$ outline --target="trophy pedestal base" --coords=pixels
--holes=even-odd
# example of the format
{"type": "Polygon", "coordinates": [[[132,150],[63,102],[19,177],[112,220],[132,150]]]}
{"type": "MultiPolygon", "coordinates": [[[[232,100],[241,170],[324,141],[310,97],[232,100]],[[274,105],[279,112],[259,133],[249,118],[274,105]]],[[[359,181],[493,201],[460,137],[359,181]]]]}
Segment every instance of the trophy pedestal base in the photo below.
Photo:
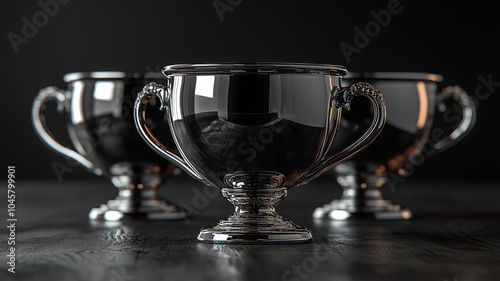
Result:
{"type": "Polygon", "coordinates": [[[385,198],[382,193],[382,188],[387,185],[388,180],[384,173],[386,172],[386,167],[382,165],[373,163],[363,164],[352,162],[348,162],[336,166],[334,171],[336,176],[337,181],[343,189],[343,193],[341,198],[334,200],[329,203],[315,209],[313,217],[317,219],[344,220],[366,219],[373,220],[410,220],[413,216],[412,211],[385,198]]]}
{"type": "Polygon", "coordinates": [[[218,225],[211,227],[203,228],[198,235],[197,240],[201,242],[232,244],[264,244],[268,243],[273,244],[278,244],[282,243],[286,244],[295,243],[304,243],[312,240],[312,235],[309,229],[296,225],[293,223],[284,219],[280,218],[281,221],[276,224],[268,225],[245,224],[244,222],[236,222],[231,218],[226,221],[221,221],[218,225]]]}
{"type": "Polygon", "coordinates": [[[103,204],[100,206],[92,209],[89,213],[89,220],[108,221],[139,220],[177,220],[187,218],[187,212],[181,209],[177,206],[160,200],[152,200],[141,202],[140,206],[135,206],[130,202],[125,200],[115,199],[107,202],[107,204],[103,204]]]}
{"type": "Polygon", "coordinates": [[[356,204],[354,203],[360,203],[347,199],[339,199],[333,201],[330,203],[316,208],[313,214],[313,218],[320,219],[327,218],[333,220],[367,219],[382,220],[406,220],[411,219],[413,215],[410,209],[404,208],[400,205],[392,203],[390,200],[370,200],[364,201],[362,205],[356,204]]]}
{"type": "Polygon", "coordinates": [[[249,173],[237,172],[239,173],[229,174],[224,178],[228,187],[222,189],[222,193],[235,207],[235,213],[227,219],[219,222],[216,226],[203,228],[199,233],[197,238],[198,242],[233,244],[268,244],[301,243],[312,241],[312,235],[309,229],[295,224],[277,214],[275,210],[275,205],[285,197],[287,193],[287,189],[279,186],[283,180],[283,175],[273,172],[253,172],[249,173]]]}

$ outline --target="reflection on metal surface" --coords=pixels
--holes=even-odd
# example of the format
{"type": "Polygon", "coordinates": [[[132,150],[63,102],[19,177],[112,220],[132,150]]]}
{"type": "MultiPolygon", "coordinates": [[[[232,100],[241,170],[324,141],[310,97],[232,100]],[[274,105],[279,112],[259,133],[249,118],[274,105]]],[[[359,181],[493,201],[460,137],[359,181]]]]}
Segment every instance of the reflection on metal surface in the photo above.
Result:
{"type": "Polygon", "coordinates": [[[115,90],[115,83],[113,82],[99,81],[95,83],[94,88],[94,92],[93,97],[95,100],[110,101],[113,99],[115,90]]]}
{"type": "MultiPolygon", "coordinates": [[[[116,211],[111,211],[113,210],[106,212],[104,215],[104,219],[107,221],[117,221],[122,219],[123,217],[123,213],[116,211]]],[[[93,218],[92,214],[88,216],[91,218],[93,218]]]]}
{"type": "Polygon", "coordinates": [[[443,78],[441,75],[433,74],[428,74],[426,78],[427,80],[435,82],[442,82],[443,78]]]}
{"type": "Polygon", "coordinates": [[[79,124],[83,122],[84,120],[83,112],[82,105],[83,107],[82,99],[84,87],[84,83],[81,81],[75,81],[72,85],[72,91],[71,106],[70,111],[72,112],[71,117],[71,122],[74,124],[79,124]]]}
{"type": "MultiPolygon", "coordinates": [[[[338,220],[345,220],[349,218],[350,217],[350,213],[348,211],[338,210],[333,210],[329,215],[331,219],[338,220]]],[[[315,218],[321,218],[323,215],[318,212],[315,212],[315,218]]]]}
{"type": "Polygon", "coordinates": [[[419,111],[417,121],[417,128],[421,129],[422,128],[424,127],[428,119],[428,112],[429,105],[428,100],[428,96],[425,83],[421,81],[420,81],[416,83],[418,96],[419,104],[419,111]]]}
{"type": "Polygon", "coordinates": [[[214,92],[215,76],[211,75],[206,75],[208,76],[199,76],[196,78],[195,95],[202,96],[209,98],[213,98],[214,96],[214,92]]]}
{"type": "Polygon", "coordinates": [[[119,71],[97,71],[93,72],[80,72],[68,73],[64,75],[64,81],[68,83],[78,80],[87,79],[101,79],[108,80],[113,79],[134,78],[140,78],[136,75],[133,75],[119,71]]]}

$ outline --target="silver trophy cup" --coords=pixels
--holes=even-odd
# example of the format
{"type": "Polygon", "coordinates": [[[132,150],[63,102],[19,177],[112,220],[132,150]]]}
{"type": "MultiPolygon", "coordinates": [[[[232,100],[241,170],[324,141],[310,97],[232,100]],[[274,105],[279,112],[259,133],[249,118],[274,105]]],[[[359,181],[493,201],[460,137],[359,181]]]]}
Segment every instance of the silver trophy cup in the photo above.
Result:
{"type": "MultiPolygon", "coordinates": [[[[332,168],[327,174],[335,177],[337,182],[343,189],[342,197],[315,209],[313,214],[314,218],[324,218],[338,220],[365,218],[379,220],[403,220],[412,218],[413,214],[409,208],[393,202],[382,195],[382,188],[387,187],[394,190],[396,184],[401,184],[416,169],[428,159],[449,148],[464,138],[474,127],[476,116],[474,102],[463,89],[457,86],[441,87],[443,76],[429,73],[393,72],[354,73],[347,74],[343,81],[348,85],[362,81],[367,81],[382,91],[387,105],[387,121],[382,132],[370,146],[354,157],[332,168]],[[436,121],[439,114],[449,121],[438,126],[436,121]]],[[[362,133],[363,129],[370,125],[365,111],[370,105],[359,103],[341,121],[338,136],[333,143],[333,147],[341,147],[349,143],[362,133]]]]}
{"type": "Polygon", "coordinates": [[[356,83],[347,88],[341,86],[341,78],[347,72],[342,66],[274,63],[254,63],[250,64],[217,64],[171,65],[164,68],[165,86],[154,83],[146,85],[136,101],[135,116],[137,128],[147,143],[163,156],[201,182],[221,189],[222,194],[235,206],[234,215],[212,227],[204,227],[197,236],[199,242],[224,243],[293,243],[310,241],[312,237],[309,229],[295,224],[276,213],[275,205],[284,198],[290,189],[305,184],[338,163],[351,157],[369,145],[381,131],[385,122],[385,106],[382,95],[368,83],[356,83]],[[371,102],[374,115],[373,121],[364,134],[344,148],[334,152],[329,146],[336,136],[342,108],[348,108],[350,101],[356,96],[364,96],[371,102]],[[175,154],[150,130],[144,114],[150,99],[159,97],[162,110],[166,110],[168,122],[181,156],[175,154]]]}
{"type": "MultiPolygon", "coordinates": [[[[175,165],[153,152],[137,133],[133,118],[133,106],[137,95],[145,83],[159,81],[161,74],[150,73],[98,72],[78,72],[65,74],[64,80],[67,84],[67,89],[59,89],[55,87],[48,87],[41,90],[34,100],[32,108],[32,120],[35,131],[42,141],[57,153],[78,164],[90,173],[107,178],[118,190],[118,196],[99,207],[91,209],[88,217],[92,220],[115,221],[130,219],[161,220],[180,219],[185,217],[187,213],[175,205],[159,198],[157,189],[174,173],[180,171],[175,165]],[[65,114],[67,125],[64,131],[69,135],[72,145],[65,145],[59,142],[51,132],[46,121],[45,110],[47,102],[56,102],[60,112],[65,114]]],[[[164,116],[156,111],[152,110],[146,113],[148,122],[156,125],[149,130],[157,132],[165,148],[172,153],[178,153],[168,126],[164,121],[164,116]]]]}

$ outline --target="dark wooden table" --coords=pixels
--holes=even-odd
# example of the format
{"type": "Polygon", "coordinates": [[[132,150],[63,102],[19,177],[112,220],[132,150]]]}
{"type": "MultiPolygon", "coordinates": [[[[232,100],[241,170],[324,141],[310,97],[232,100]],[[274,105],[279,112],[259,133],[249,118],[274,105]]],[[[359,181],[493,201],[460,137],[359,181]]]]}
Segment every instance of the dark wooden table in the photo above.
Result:
{"type": "MultiPolygon", "coordinates": [[[[287,198],[277,206],[279,213],[298,224],[310,227],[315,241],[306,244],[284,245],[219,245],[198,243],[195,238],[200,227],[212,225],[232,213],[232,205],[220,196],[196,203],[198,214],[194,214],[187,220],[160,222],[92,223],[87,219],[88,211],[116,195],[116,191],[107,180],[95,177],[85,181],[66,180],[60,183],[56,181],[49,182],[21,180],[17,183],[16,218],[16,274],[9,273],[6,261],[8,232],[5,226],[0,231],[1,251],[0,280],[92,280],[115,281],[150,280],[395,280],[457,281],[500,280],[500,183],[415,181],[410,178],[398,185],[395,191],[384,191],[387,196],[411,208],[416,216],[410,221],[354,221],[338,222],[313,220],[311,214],[316,207],[340,195],[340,189],[330,176],[322,176],[307,185],[291,190],[287,198]]],[[[194,207],[193,197],[205,188],[199,183],[182,175],[169,180],[161,189],[160,194],[171,201],[194,207]]],[[[1,193],[2,221],[7,225],[6,187],[1,193]]]]}

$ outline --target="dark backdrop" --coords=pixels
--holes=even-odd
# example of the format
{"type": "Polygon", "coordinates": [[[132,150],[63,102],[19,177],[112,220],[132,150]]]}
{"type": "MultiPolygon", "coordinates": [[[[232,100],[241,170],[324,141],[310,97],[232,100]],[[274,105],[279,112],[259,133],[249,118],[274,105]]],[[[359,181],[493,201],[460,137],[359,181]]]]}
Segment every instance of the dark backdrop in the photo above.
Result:
{"type": "MultiPolygon", "coordinates": [[[[160,70],[164,65],[178,63],[282,61],[342,64],[352,71],[408,71],[437,73],[445,76],[442,86],[459,85],[478,98],[478,120],[473,132],[463,141],[444,153],[420,166],[412,176],[416,178],[455,179],[496,179],[500,171],[497,132],[500,83],[482,89],[480,97],[476,92],[482,78],[500,82],[500,58],[497,38],[500,31],[497,10],[491,6],[492,1],[399,1],[309,1],[229,0],[125,1],[121,0],[99,1],[60,0],[59,7],[51,6],[51,13],[44,19],[42,6],[36,1],[5,1],[1,10],[2,100],[2,162],[4,166],[16,165],[17,177],[57,179],[50,163],[57,161],[64,163],[64,159],[46,147],[38,138],[32,129],[30,113],[32,101],[39,89],[50,85],[65,87],[61,77],[67,72],[80,71],[113,70],[133,71],[160,70]],[[39,26],[18,47],[17,54],[9,38],[13,33],[23,37],[24,16],[29,22],[34,23],[33,15],[39,26]],[[375,17],[371,11],[387,10],[389,5],[394,13],[381,24],[373,25],[375,17]],[[370,42],[355,42],[357,28],[363,30],[367,27],[372,28],[370,42]],[[359,48],[348,59],[339,46],[343,43],[359,48]]],[[[55,133],[63,135],[64,118],[53,113],[54,126],[62,128],[55,133]]],[[[94,177],[78,167],[71,174],[71,178],[94,177]]]]}

